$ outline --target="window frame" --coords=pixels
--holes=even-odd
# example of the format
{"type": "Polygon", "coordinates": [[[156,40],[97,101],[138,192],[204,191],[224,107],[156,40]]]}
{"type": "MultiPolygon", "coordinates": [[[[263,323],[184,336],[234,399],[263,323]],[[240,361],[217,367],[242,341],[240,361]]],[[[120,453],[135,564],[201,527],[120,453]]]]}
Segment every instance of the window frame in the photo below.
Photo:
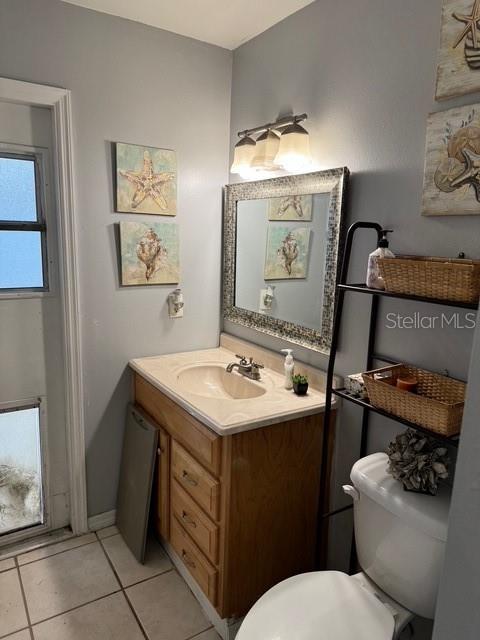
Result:
{"type": "Polygon", "coordinates": [[[38,408],[39,414],[39,430],[41,465],[41,495],[43,522],[30,525],[4,533],[0,535],[0,549],[12,544],[19,542],[26,538],[47,533],[51,528],[50,500],[52,499],[50,492],[49,460],[50,454],[47,435],[47,400],[44,395],[35,397],[12,401],[0,402],[0,413],[8,413],[25,409],[38,408]]]}
{"type": "Polygon", "coordinates": [[[48,186],[46,154],[47,150],[38,148],[15,145],[0,144],[0,158],[6,158],[32,161],[34,165],[36,208],[37,217],[36,221],[11,221],[2,219],[0,210],[0,231],[31,231],[40,232],[43,285],[42,287],[18,287],[6,288],[0,287],[0,299],[30,297],[41,297],[51,293],[51,288],[49,266],[48,231],[47,218],[47,198],[48,186]]]}

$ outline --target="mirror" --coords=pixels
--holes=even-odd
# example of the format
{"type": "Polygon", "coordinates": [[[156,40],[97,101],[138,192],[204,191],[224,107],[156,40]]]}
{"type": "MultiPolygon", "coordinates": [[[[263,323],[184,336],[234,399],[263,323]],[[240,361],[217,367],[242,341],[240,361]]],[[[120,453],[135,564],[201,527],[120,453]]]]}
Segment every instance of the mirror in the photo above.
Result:
{"type": "Polygon", "coordinates": [[[343,168],[332,170],[226,186],[225,194],[224,229],[224,272],[223,307],[225,319],[284,339],[327,354],[330,349],[338,256],[348,169],[343,168]]]}

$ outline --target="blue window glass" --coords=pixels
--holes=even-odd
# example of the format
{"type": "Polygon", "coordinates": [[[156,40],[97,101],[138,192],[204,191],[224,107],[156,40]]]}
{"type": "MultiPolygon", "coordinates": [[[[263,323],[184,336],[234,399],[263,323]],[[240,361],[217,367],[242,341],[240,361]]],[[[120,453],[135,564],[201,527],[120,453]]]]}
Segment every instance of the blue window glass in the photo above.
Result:
{"type": "Polygon", "coordinates": [[[0,231],[0,288],[12,289],[29,288],[42,288],[44,284],[42,261],[42,244],[41,231],[0,231]]]}
{"type": "Polygon", "coordinates": [[[37,221],[37,208],[35,182],[35,162],[31,159],[21,159],[6,157],[0,157],[0,220],[9,221],[37,221]]]}

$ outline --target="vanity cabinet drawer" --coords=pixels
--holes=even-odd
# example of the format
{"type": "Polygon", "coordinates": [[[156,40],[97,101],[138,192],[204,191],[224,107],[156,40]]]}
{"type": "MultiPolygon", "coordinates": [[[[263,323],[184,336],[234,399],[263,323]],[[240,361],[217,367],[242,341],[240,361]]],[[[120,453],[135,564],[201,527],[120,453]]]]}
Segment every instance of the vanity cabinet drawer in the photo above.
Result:
{"type": "Polygon", "coordinates": [[[179,441],[203,464],[211,471],[216,474],[220,473],[221,450],[221,437],[206,427],[139,375],[135,373],[135,400],[140,405],[162,426],[169,432],[172,437],[179,441]]]}
{"type": "Polygon", "coordinates": [[[213,565],[207,560],[180,524],[174,516],[171,523],[171,545],[193,577],[215,607],[217,598],[217,571],[213,565]]]}
{"type": "Polygon", "coordinates": [[[176,517],[198,546],[213,563],[217,563],[218,551],[218,526],[211,521],[181,487],[175,480],[172,483],[171,502],[172,518],[176,517]]]}
{"type": "Polygon", "coordinates": [[[220,486],[218,481],[212,476],[176,441],[172,441],[172,476],[181,486],[213,519],[218,520],[219,505],[220,499],[220,486]]]}

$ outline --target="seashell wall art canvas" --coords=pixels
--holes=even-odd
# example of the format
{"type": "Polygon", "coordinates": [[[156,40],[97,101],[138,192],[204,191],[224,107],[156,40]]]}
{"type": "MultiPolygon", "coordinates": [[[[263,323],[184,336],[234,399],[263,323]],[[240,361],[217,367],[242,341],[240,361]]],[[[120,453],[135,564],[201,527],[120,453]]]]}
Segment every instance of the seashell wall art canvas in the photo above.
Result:
{"type": "Polygon", "coordinates": [[[269,198],[268,203],[268,217],[269,221],[276,220],[292,221],[296,220],[301,221],[312,221],[312,211],[313,195],[309,194],[307,195],[292,195],[280,197],[269,198]]]}
{"type": "Polygon", "coordinates": [[[178,226],[171,223],[154,223],[120,222],[121,273],[121,284],[125,286],[142,285],[175,284],[179,282],[180,272],[178,226]]]}
{"type": "Polygon", "coordinates": [[[441,33],[441,40],[438,59],[436,99],[439,100],[475,92],[480,90],[480,0],[444,0],[441,33]]]}
{"type": "Polygon", "coordinates": [[[422,209],[423,215],[480,215],[480,104],[456,108],[443,112],[431,114],[428,119],[422,209]]]}
{"type": "Polygon", "coordinates": [[[176,159],[176,153],[172,150],[121,143],[116,143],[116,181],[117,185],[116,194],[116,211],[121,212],[138,213],[175,216],[177,212],[176,195],[177,172],[176,159]]]}
{"type": "Polygon", "coordinates": [[[296,279],[303,279],[307,277],[310,239],[311,229],[304,227],[294,227],[270,225],[268,229],[264,276],[265,280],[296,279]]]}

